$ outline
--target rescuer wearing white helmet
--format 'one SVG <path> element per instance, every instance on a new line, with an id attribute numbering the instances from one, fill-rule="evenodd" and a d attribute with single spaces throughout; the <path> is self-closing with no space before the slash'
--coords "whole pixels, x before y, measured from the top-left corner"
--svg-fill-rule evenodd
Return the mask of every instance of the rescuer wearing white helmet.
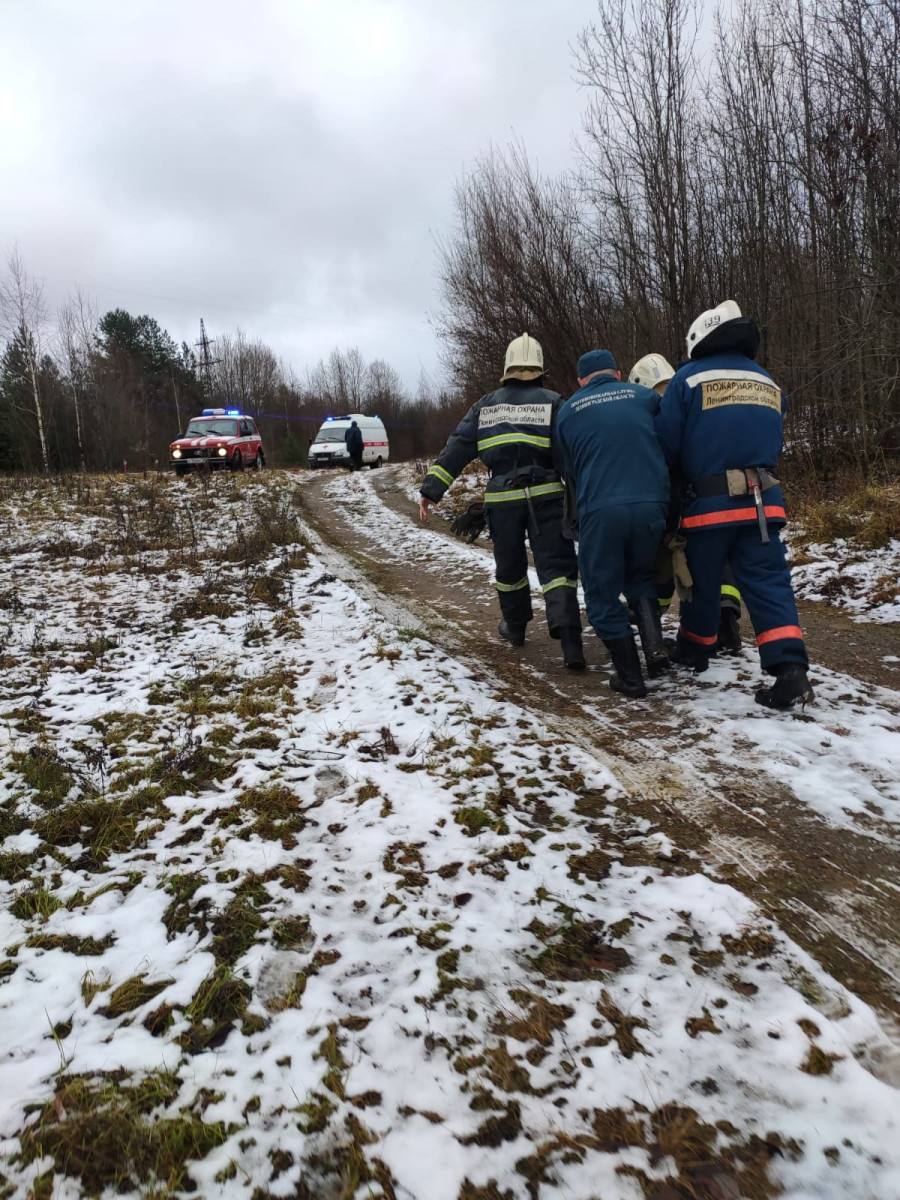
<path id="1" fill-rule="evenodd" d="M 759 345 L 759 329 L 731 299 L 699 315 L 687 333 L 688 362 L 678 369 L 662 397 L 656 429 L 669 463 L 679 469 L 686 483 L 686 497 L 681 524 L 693 586 L 691 600 L 683 602 L 673 660 L 704 670 L 718 640 L 720 582 L 725 563 L 730 563 L 755 631 L 763 670 L 776 677 L 773 684 L 756 692 L 756 701 L 767 707 L 784 708 L 814 698 L 808 679 L 808 661 L 780 531 L 786 519 L 783 495 L 775 471 L 782 444 L 783 394 L 767 372 L 754 361 Z"/>
<path id="2" fill-rule="evenodd" d="M 655 353 L 651 353 L 644 356 L 635 363 L 628 377 L 629 382 L 655 390 L 658 394 L 662 395 L 669 381 L 675 375 L 675 370 L 663 355 Z"/>
<path id="3" fill-rule="evenodd" d="M 741 599 L 731 568 L 727 563 L 723 572 L 721 588 L 721 611 L 717 645 L 718 653 L 739 654 L 743 647 L 740 632 Z M 629 375 L 629 382 L 654 389 L 661 397 L 675 373 L 675 369 L 663 355 L 650 352 L 635 363 Z M 660 583 L 658 587 L 658 600 L 661 611 L 668 609 L 675 590 L 671 551 L 666 544 L 667 538 L 660 550 Z M 672 501 L 675 507 L 670 509 L 670 529 L 677 523 L 679 514 L 677 488 L 673 487 Z M 640 629 L 640 612 L 634 610 L 634 616 Z"/>
<path id="4" fill-rule="evenodd" d="M 484 498 L 493 545 L 496 570 L 495 582 L 502 616 L 498 633 L 513 646 L 524 645 L 526 628 L 533 615 L 525 537 L 531 548 L 544 599 L 550 636 L 561 641 L 565 666 L 576 669 L 585 667 L 577 595 L 577 561 L 574 543 L 562 535 L 564 486 L 552 451 L 557 416 L 562 397 L 541 385 L 545 372 L 541 344 L 525 332 L 508 343 L 500 387 L 481 398 L 468 411 L 427 473 L 420 489 L 419 519 L 427 520 L 429 507 L 438 503 L 463 468 L 477 455 L 491 472 Z"/>

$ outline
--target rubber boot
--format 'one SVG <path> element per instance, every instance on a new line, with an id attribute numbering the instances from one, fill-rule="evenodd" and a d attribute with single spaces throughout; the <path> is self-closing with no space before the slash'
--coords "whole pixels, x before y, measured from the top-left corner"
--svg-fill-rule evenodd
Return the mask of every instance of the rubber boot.
<path id="1" fill-rule="evenodd" d="M 498 631 L 501 637 L 510 644 L 517 647 L 522 647 L 525 643 L 525 625 L 514 625 L 507 622 L 506 619 L 502 619 L 498 626 Z"/>
<path id="2" fill-rule="evenodd" d="M 631 634 L 625 637 L 611 640 L 604 639 L 604 644 L 610 652 L 615 672 L 609 682 L 610 689 L 630 697 L 639 698 L 647 695 L 647 688 L 643 677 L 636 644 Z"/>
<path id="3" fill-rule="evenodd" d="M 642 597 L 635 602 L 635 607 L 638 618 L 638 627 L 649 679 L 656 678 L 668 671 L 670 667 L 669 655 L 663 639 L 660 610 L 658 600 L 654 597 Z"/>
<path id="4" fill-rule="evenodd" d="M 584 669 L 585 663 L 581 630 L 574 627 L 565 627 L 560 630 L 560 638 L 565 667 L 574 670 Z"/>
<path id="5" fill-rule="evenodd" d="M 728 606 L 723 606 L 721 610 L 717 647 L 719 652 L 728 655 L 741 653 L 743 646 L 740 631 L 740 614 L 735 608 Z"/>
<path id="6" fill-rule="evenodd" d="M 807 667 L 797 663 L 780 663 L 775 668 L 776 679 L 774 684 L 757 692 L 755 698 L 757 703 L 769 708 L 778 709 L 787 709 L 799 700 L 803 705 L 814 700 L 814 694 L 808 679 Z"/>
<path id="7" fill-rule="evenodd" d="M 709 665 L 709 654 L 706 649 L 684 638 L 679 634 L 676 638 L 674 646 L 670 652 L 670 661 L 675 664 L 689 667 L 697 674 L 706 671 Z"/>

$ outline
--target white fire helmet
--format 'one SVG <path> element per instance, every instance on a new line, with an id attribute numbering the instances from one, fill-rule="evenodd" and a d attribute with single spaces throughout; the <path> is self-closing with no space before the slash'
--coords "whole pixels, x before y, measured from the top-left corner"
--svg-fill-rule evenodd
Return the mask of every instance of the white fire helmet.
<path id="1" fill-rule="evenodd" d="M 693 358 L 696 348 L 718 328 L 728 322 L 741 318 L 742 314 L 740 308 L 734 300 L 726 300 L 716 307 L 701 313 L 690 326 L 686 340 L 688 358 Z"/>
<path id="2" fill-rule="evenodd" d="M 505 358 L 504 379 L 513 371 L 533 371 L 542 375 L 544 369 L 542 348 L 539 342 L 527 333 L 523 333 L 508 344 Z"/>
<path id="3" fill-rule="evenodd" d="M 628 377 L 629 382 L 649 388 L 662 390 L 675 373 L 674 369 L 665 357 L 656 353 L 650 353 L 638 360 L 634 365 Z"/>

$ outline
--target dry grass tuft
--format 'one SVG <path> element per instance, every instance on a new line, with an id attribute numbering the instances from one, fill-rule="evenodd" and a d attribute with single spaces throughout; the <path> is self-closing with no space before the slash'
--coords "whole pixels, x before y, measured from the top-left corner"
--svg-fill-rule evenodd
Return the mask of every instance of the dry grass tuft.
<path id="1" fill-rule="evenodd" d="M 105 1077 L 69 1076 L 59 1079 L 54 1098 L 40 1109 L 36 1120 L 20 1135 L 22 1162 L 27 1165 L 49 1157 L 59 1177 L 78 1177 L 87 1195 L 98 1195 L 108 1188 L 116 1192 L 140 1191 L 147 1195 L 169 1195 L 197 1189 L 186 1168 L 190 1159 L 202 1159 L 229 1137 L 236 1127 L 203 1121 L 201 1097 L 172 1117 L 159 1115 L 176 1100 L 181 1084 L 179 1077 L 160 1072 L 133 1083 L 121 1074 Z"/>
<path id="2" fill-rule="evenodd" d="M 851 540 L 862 548 L 875 549 L 887 546 L 892 539 L 900 539 L 900 483 L 881 485 L 870 483 L 835 498 L 807 497 L 794 514 L 797 523 L 801 525 L 808 541 L 815 543 L 829 543 L 839 539 Z"/>
<path id="3" fill-rule="evenodd" d="M 131 977 L 112 991 L 107 1004 L 97 1009 L 98 1014 L 111 1019 L 121 1016 L 142 1006 L 154 998 L 174 981 L 170 978 L 149 982 L 145 976 L 140 974 Z"/>
<path id="4" fill-rule="evenodd" d="M 630 956 L 622 947 L 611 945 L 604 937 L 604 925 L 602 921 L 580 922 L 573 919 L 547 937 L 544 929 L 536 930 L 534 924 L 530 927 L 534 933 L 544 934 L 545 948 L 533 961 L 534 966 L 549 979 L 568 981 L 593 979 L 604 974 L 615 972 L 630 964 Z"/>
<path id="5" fill-rule="evenodd" d="M 811 1045 L 805 1061 L 801 1064 L 800 1070 L 811 1075 L 827 1075 L 832 1073 L 835 1063 L 841 1060 L 841 1056 L 828 1054 L 816 1045 Z"/>

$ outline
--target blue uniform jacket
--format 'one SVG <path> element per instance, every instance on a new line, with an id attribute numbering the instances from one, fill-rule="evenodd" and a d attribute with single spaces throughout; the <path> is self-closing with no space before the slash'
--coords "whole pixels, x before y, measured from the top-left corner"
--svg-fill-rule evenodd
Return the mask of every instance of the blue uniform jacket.
<path id="1" fill-rule="evenodd" d="M 679 468 L 686 481 L 724 474 L 727 470 L 765 467 L 774 472 L 782 446 L 783 394 L 766 370 L 741 353 L 725 352 L 681 365 L 671 380 L 662 398 L 655 426 L 668 462 Z M 684 529 L 714 528 L 719 526 L 756 524 L 758 518 L 752 495 L 732 496 L 725 494 L 690 499 L 685 504 L 681 524 Z M 784 497 L 777 485 L 762 492 L 767 520 L 775 525 L 785 523 Z"/>
<path id="2" fill-rule="evenodd" d="M 603 375 L 589 382 L 569 398 L 560 410 L 557 431 L 564 455 L 566 475 L 575 479 L 578 513 L 582 514 L 596 509 L 643 502 L 667 502 L 669 494 L 669 475 L 654 427 L 654 418 L 661 400 L 653 390 Z"/>

